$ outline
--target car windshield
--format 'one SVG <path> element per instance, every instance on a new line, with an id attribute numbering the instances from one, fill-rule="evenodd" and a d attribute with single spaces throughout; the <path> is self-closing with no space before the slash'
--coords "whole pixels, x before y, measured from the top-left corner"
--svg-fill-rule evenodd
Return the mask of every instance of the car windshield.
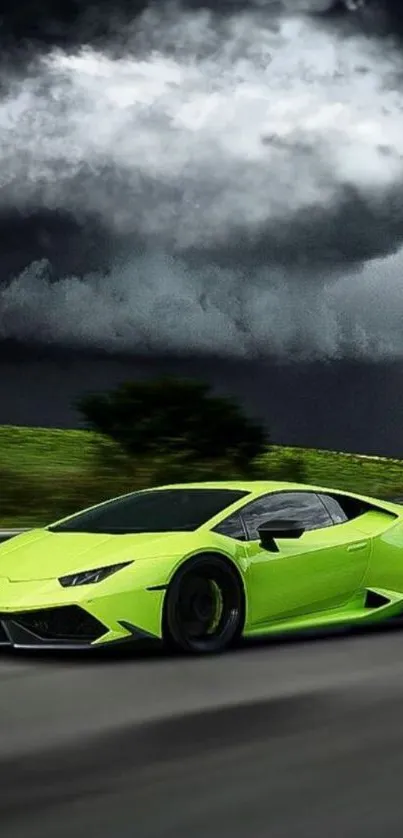
<path id="1" fill-rule="evenodd" d="M 59 524 L 48 527 L 51 532 L 74 532 L 116 534 L 193 531 L 207 522 L 216 515 L 249 493 L 249 492 L 225 489 L 174 489 L 172 490 L 152 490 L 139 492 L 113 500 L 87 511 L 82 512 Z"/>

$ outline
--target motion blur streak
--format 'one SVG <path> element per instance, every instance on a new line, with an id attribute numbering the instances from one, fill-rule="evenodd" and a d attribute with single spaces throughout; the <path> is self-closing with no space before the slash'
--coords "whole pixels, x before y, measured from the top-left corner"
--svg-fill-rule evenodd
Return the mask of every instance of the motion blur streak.
<path id="1" fill-rule="evenodd" d="M 250 357 L 269 353 L 294 357 L 401 357 L 403 350 L 400 325 L 403 309 L 400 280 L 403 265 L 402 62 L 397 41 L 323 15 L 332 4 L 324 0 L 269 2 L 235 5 L 225 15 L 171 3 L 148 7 L 129 25 L 115 32 L 107 46 L 48 47 L 29 63 L 25 74 L 7 69 L 0 104 L 0 142 L 1 176 L 0 209 L 4 212 L 62 211 L 84 227 L 89 218 L 104 230 L 110 244 L 104 268 L 90 274 L 84 264 L 74 277 L 42 261 L 29 264 L 19 276 L 2 278 L 0 336 L 77 347 L 129 351 L 211 352 L 215 354 Z"/>

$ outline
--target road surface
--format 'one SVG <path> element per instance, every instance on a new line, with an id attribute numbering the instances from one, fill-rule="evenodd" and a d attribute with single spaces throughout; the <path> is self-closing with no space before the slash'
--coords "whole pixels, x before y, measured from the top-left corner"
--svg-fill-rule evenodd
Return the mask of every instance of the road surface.
<path id="1" fill-rule="evenodd" d="M 6 651 L 0 659 L 0 821 L 2 838 L 113 838 L 191 838 L 313 838 L 317 836 L 352 838 L 378 838 L 403 831 L 403 630 L 394 630 L 267 642 L 249 646 L 220 657 L 196 660 L 145 652 L 95 658 L 39 654 L 34 657 Z"/>

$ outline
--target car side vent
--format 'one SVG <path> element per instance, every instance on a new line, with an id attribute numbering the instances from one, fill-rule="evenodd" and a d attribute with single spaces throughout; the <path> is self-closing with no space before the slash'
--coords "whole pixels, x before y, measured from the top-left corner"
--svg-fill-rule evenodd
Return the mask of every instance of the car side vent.
<path id="1" fill-rule="evenodd" d="M 374 591 L 368 590 L 366 594 L 365 604 L 365 608 L 369 608 L 373 609 L 382 607 L 389 603 L 390 600 L 386 597 Z"/>

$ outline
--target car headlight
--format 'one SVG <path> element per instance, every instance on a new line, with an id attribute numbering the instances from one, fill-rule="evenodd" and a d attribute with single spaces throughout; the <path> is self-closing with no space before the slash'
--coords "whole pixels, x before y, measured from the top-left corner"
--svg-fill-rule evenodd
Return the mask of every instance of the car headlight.
<path id="1" fill-rule="evenodd" d="M 84 571 L 61 577 L 58 580 L 62 587 L 68 587 L 91 584 L 97 583 L 102 581 L 122 568 L 132 564 L 132 561 L 129 561 L 112 565 L 92 570 Z"/>

